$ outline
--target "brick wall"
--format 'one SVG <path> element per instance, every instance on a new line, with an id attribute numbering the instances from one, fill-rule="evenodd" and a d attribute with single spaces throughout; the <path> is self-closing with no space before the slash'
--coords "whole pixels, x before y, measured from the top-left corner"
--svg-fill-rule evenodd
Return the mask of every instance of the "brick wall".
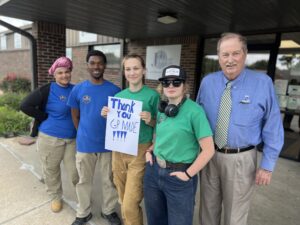
<path id="1" fill-rule="evenodd" d="M 66 27 L 60 24 L 56 24 L 40 21 L 33 23 L 32 30 L 32 35 L 36 38 L 37 42 L 37 64 L 38 82 L 38 86 L 47 83 L 54 78 L 48 74 L 48 69 L 57 58 L 65 55 L 66 41 L 65 36 L 66 38 Z"/>
<path id="2" fill-rule="evenodd" d="M 13 51 L 0 51 L 0 60 L 1 64 L 0 69 L 0 81 L 5 75 L 9 74 L 14 73 L 18 76 L 25 77 L 32 81 L 31 62 L 31 56 L 29 50 L 15 50 Z M 81 46 L 79 47 L 73 47 L 72 50 L 73 72 L 72 73 L 72 83 L 77 83 L 90 78 L 86 68 L 86 57 L 88 50 L 88 46 Z M 39 86 L 50 81 L 54 78 L 48 75 L 48 70 L 54 60 L 59 56 L 54 56 L 50 57 L 44 57 L 41 59 L 39 59 L 40 65 L 40 71 L 45 71 L 40 73 L 39 74 Z M 105 71 L 104 78 L 112 82 L 121 88 L 121 78 L 120 69 L 107 68 Z M 61 55 L 65 55 L 64 51 Z"/>
<path id="3" fill-rule="evenodd" d="M 48 70 L 49 68 L 57 57 L 65 55 L 65 49 L 66 45 L 65 38 L 65 28 L 63 25 L 47 23 L 43 22 L 38 22 L 33 24 L 33 35 L 37 38 L 38 50 L 38 84 L 39 86 L 50 81 L 54 78 L 48 75 Z M 189 92 L 192 98 L 194 98 L 198 91 L 194 89 L 195 83 L 195 79 L 197 48 L 198 37 L 193 36 L 187 37 L 159 38 L 152 39 L 133 40 L 125 45 L 125 49 L 124 56 L 128 53 L 136 53 L 142 55 L 146 60 L 146 46 L 152 46 L 178 44 L 182 44 L 181 53 L 181 60 L 180 64 L 185 68 L 188 76 L 187 81 L 190 87 Z M 0 52 L 0 62 L 1 60 L 0 74 L 10 72 L 14 72 L 18 75 L 22 75 L 31 77 L 30 51 L 22 50 L 17 51 L 4 51 Z M 72 82 L 77 83 L 84 80 L 89 79 L 89 75 L 86 69 L 86 65 L 85 58 L 88 51 L 88 46 L 72 47 L 72 59 L 74 67 L 72 74 Z M 104 75 L 105 79 L 111 81 L 120 87 L 121 87 L 122 78 L 120 69 L 115 69 L 107 68 Z M 153 88 L 157 88 L 158 82 L 154 80 L 146 80 L 146 84 Z"/>
<path id="4" fill-rule="evenodd" d="M 181 54 L 180 65 L 186 70 L 187 74 L 187 82 L 189 86 L 189 93 L 191 98 L 194 99 L 197 93 L 197 90 L 195 90 L 195 78 L 197 50 L 198 37 L 194 36 L 189 36 L 187 37 L 161 38 L 152 39 L 138 40 L 134 40 L 126 44 L 125 49 L 125 55 L 128 53 L 136 53 L 142 55 L 146 60 L 146 47 L 149 46 L 169 45 L 176 44 L 181 44 Z M 156 88 L 158 84 L 158 81 L 152 80 L 146 80 L 146 84 L 153 88 Z"/>
<path id="5" fill-rule="evenodd" d="M 16 74 L 16 75 L 21 77 L 25 77 L 31 80 L 32 79 L 31 62 L 31 58 L 30 51 L 28 50 L 15 50 L 17 51 L 12 50 L 8 50 L 6 51 L 0 51 L 0 60 L 1 64 L 0 69 L 0 81 L 5 76 L 12 73 Z"/>
<path id="6" fill-rule="evenodd" d="M 88 78 L 88 74 L 86 69 L 85 58 L 88 51 L 88 46 L 82 46 L 80 47 L 73 47 L 72 50 L 72 60 L 73 64 L 72 79 L 72 83 L 77 83 L 82 81 Z"/>

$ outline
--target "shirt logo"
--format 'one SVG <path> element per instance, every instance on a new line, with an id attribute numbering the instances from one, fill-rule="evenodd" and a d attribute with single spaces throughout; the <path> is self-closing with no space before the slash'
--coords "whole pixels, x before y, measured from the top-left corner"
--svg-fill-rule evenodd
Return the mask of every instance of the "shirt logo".
<path id="1" fill-rule="evenodd" d="M 245 104 L 250 104 L 251 100 L 250 102 L 250 98 L 249 95 L 245 95 L 244 97 L 245 98 L 241 100 L 240 103 Z"/>
<path id="2" fill-rule="evenodd" d="M 91 102 L 91 97 L 87 95 L 84 95 L 82 98 L 83 103 L 87 104 Z"/>
<path id="3" fill-rule="evenodd" d="M 62 101 L 66 101 L 67 99 L 67 97 L 63 95 L 59 96 L 59 99 Z"/>

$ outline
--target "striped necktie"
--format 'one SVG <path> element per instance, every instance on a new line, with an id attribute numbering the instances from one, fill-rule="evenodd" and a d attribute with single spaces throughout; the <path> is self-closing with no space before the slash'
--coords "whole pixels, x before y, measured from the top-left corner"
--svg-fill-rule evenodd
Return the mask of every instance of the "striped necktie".
<path id="1" fill-rule="evenodd" d="M 231 87 L 232 83 L 230 82 L 231 81 L 227 82 L 226 87 L 221 98 L 221 100 L 219 108 L 218 117 L 215 132 L 215 141 L 216 145 L 220 148 L 222 148 L 227 145 L 228 133 L 229 122 L 230 118 L 232 102 L 231 97 Z"/>

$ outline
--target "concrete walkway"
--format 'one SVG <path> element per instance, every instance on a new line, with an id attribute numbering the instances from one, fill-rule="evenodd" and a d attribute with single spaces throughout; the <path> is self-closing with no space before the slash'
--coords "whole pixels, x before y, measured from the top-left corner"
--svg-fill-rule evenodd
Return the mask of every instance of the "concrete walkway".
<path id="1" fill-rule="evenodd" d="M 26 146 L 18 144 L 17 138 L 10 138 L 8 139 L 0 138 L 0 164 L 2 170 L 0 174 L 0 205 L 0 225 L 71 225 L 76 216 L 76 194 L 75 190 L 64 171 L 63 164 L 62 167 L 63 175 L 62 173 L 64 196 L 64 201 L 63 210 L 59 213 L 53 213 L 50 208 L 50 201 L 45 190 L 45 186 L 42 182 L 42 171 L 38 155 L 36 151 L 36 145 Z M 100 217 L 101 207 L 101 195 L 97 187 L 101 186 L 99 179 L 95 179 L 92 201 L 92 207 L 93 219 L 87 224 L 92 225 L 108 225 L 107 221 Z M 96 166 L 95 177 L 99 177 Z M 120 212 L 119 206 L 116 212 Z"/>
<path id="2" fill-rule="evenodd" d="M 59 214 L 52 213 L 49 206 L 50 202 L 44 188 L 44 184 L 39 181 L 35 169 L 32 164 L 27 164 L 22 155 L 17 154 L 17 151 L 24 153 L 28 152 L 29 156 L 31 155 L 27 146 L 23 150 L 11 149 L 14 147 L 9 145 L 11 143 L 1 140 L 0 143 L 0 163 L 1 167 L 0 180 L 0 224 L 7 225 L 57 225 L 70 224 L 74 218 L 74 211 L 66 204 L 64 204 L 64 210 Z"/>
<path id="3" fill-rule="evenodd" d="M 0 138 L 0 164 L 1 168 L 0 179 L 0 225 L 70 225 L 73 221 L 75 217 L 76 197 L 75 191 L 65 174 L 63 174 L 64 201 L 65 201 L 63 210 L 59 213 L 53 213 L 50 209 L 50 202 L 45 190 L 44 184 L 41 181 L 41 168 L 35 145 L 27 146 L 18 145 L 17 138 L 10 138 L 8 139 Z M 267 187 L 260 187 L 256 189 L 256 194 L 251 209 L 249 219 L 249 225 L 295 225 L 300 224 L 300 163 L 284 159 L 279 159 L 276 170 L 273 176 L 272 184 Z M 98 188 L 101 185 L 97 175 L 97 168 L 96 168 L 94 188 L 93 187 L 92 210 L 94 216 L 89 225 L 105 225 L 108 223 L 99 216 L 101 209 L 101 195 Z M 194 225 L 199 225 L 198 215 L 199 197 L 197 198 L 194 220 Z M 121 211 L 118 207 L 117 212 Z"/>

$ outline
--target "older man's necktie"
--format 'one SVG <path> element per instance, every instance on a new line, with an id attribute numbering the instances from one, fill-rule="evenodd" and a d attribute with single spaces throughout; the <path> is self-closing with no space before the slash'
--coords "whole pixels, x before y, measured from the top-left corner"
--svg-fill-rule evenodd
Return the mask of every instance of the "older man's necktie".
<path id="1" fill-rule="evenodd" d="M 226 87 L 221 98 L 221 100 L 219 108 L 218 117 L 215 132 L 215 141 L 216 145 L 220 148 L 222 148 L 227 145 L 228 131 L 232 103 L 231 96 L 231 82 L 229 81 L 226 85 Z"/>

